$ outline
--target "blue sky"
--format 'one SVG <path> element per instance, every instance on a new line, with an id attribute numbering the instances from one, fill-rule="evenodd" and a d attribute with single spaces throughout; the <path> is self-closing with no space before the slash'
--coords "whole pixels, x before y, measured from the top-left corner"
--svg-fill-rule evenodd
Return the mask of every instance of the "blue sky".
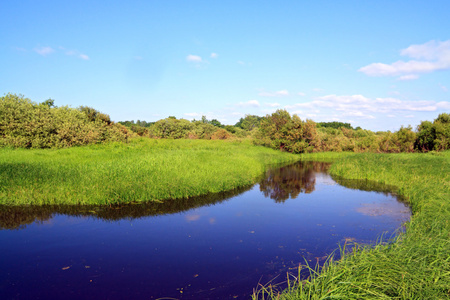
<path id="1" fill-rule="evenodd" d="M 110 115 L 113 120 L 138 120 L 154 121 L 171 116 L 188 119 L 215 118 L 226 124 L 234 124 L 246 114 L 267 115 L 280 108 L 315 121 L 341 121 L 372 130 L 398 130 L 401 125 L 417 126 L 421 120 L 434 120 L 441 112 L 450 112 L 450 1 L 210 1 L 160 1 L 1 1 L 2 20 L 0 29 L 0 94 L 12 93 L 21 94 L 37 102 L 52 98 L 58 106 L 73 106 L 88 105 Z"/>

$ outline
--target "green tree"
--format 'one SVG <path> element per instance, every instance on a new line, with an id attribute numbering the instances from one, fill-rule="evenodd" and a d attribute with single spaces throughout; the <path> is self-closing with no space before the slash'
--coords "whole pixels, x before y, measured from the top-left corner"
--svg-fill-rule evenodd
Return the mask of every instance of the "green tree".
<path id="1" fill-rule="evenodd" d="M 256 138 L 255 143 L 271 147 L 271 148 L 283 150 L 295 153 L 310 152 L 314 150 L 314 143 L 317 137 L 316 125 L 312 120 L 303 121 L 296 115 L 291 116 L 286 110 L 278 110 L 271 115 L 267 115 L 262 121 L 255 137 Z"/>

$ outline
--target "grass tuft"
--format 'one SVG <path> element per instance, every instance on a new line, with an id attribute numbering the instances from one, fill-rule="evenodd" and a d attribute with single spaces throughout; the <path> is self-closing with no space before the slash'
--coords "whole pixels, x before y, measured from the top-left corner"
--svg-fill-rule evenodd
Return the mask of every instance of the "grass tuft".
<path id="1" fill-rule="evenodd" d="M 0 148 L 0 205 L 33 205 L 82 204 L 105 205 L 132 202 L 157 201 L 168 199 L 186 198 L 205 194 L 225 191 L 255 183 L 269 165 L 279 163 L 286 163 L 298 160 L 298 156 L 252 145 L 248 142 L 201 140 L 166 140 L 134 139 L 129 144 L 113 143 L 63 149 L 22 149 Z"/>

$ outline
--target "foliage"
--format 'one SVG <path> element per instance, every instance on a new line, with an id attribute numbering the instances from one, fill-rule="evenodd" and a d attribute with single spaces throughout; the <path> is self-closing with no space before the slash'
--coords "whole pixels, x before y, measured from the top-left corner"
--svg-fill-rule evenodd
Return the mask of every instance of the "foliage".
<path id="1" fill-rule="evenodd" d="M 286 110 L 278 110 L 271 115 L 267 115 L 261 122 L 260 126 L 257 133 L 255 143 L 270 147 L 274 149 L 284 150 L 289 152 L 296 153 L 310 152 L 313 150 L 315 141 L 317 136 L 316 127 L 315 123 L 311 120 L 303 121 L 295 114 L 292 118 Z"/>
<path id="2" fill-rule="evenodd" d="M 134 126 L 143 127 L 149 127 L 155 123 L 153 122 L 148 122 L 144 120 L 145 121 L 137 120 L 136 122 L 133 120 L 129 121 L 121 121 L 117 122 L 125 126 L 130 127 Z"/>
<path id="3" fill-rule="evenodd" d="M 321 122 L 317 123 L 317 126 L 320 128 L 328 128 L 341 129 L 339 128 L 353 129 L 350 123 L 346 123 L 335 121 L 331 122 Z"/>
<path id="4" fill-rule="evenodd" d="M 254 115 L 245 115 L 245 117 L 244 118 L 240 118 L 239 122 L 237 122 L 234 126 L 242 129 L 247 131 L 251 131 L 259 127 L 261 123 L 262 119 L 263 121 L 265 117 L 262 117 Z"/>
<path id="5" fill-rule="evenodd" d="M 60 107 L 54 106 L 54 101 L 50 99 L 38 104 L 21 95 L 8 94 L 0 98 L 0 146 L 7 146 L 29 148 L 69 147 L 109 141 L 126 141 L 129 136 L 128 131 L 122 125 L 111 122 L 109 116 L 101 113 L 90 107 L 81 107 L 77 109 L 70 108 L 66 106 Z"/>
<path id="6" fill-rule="evenodd" d="M 426 121 L 422 121 L 417 130 L 417 139 L 415 143 L 415 148 L 421 151 L 427 152 L 432 150 L 441 151 L 450 149 L 450 114 L 446 113 L 442 113 L 435 119 L 433 123 Z"/>

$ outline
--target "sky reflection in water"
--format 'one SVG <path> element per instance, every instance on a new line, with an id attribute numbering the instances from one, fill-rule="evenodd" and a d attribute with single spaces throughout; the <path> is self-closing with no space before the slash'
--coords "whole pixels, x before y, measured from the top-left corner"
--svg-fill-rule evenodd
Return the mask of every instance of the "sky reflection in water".
<path id="1" fill-rule="evenodd" d="M 310 263 L 322 262 L 341 242 L 371 243 L 381 236 L 390 237 L 410 216 L 410 209 L 388 192 L 369 192 L 356 189 L 389 189 L 372 183 L 336 180 L 349 188 L 339 185 L 326 173 L 327 165 L 318 163 L 299 163 L 294 165 L 268 171 L 259 185 L 225 193 L 158 204 L 137 204 L 112 207 L 71 207 L 63 206 L 41 207 L 0 207 L 0 250 L 2 254 L 0 262 L 0 289 L 7 299 L 91 299 L 156 298 L 169 297 L 180 299 L 247 299 L 258 283 L 284 281 L 287 272 L 297 273 L 296 267 L 306 260 Z"/>

